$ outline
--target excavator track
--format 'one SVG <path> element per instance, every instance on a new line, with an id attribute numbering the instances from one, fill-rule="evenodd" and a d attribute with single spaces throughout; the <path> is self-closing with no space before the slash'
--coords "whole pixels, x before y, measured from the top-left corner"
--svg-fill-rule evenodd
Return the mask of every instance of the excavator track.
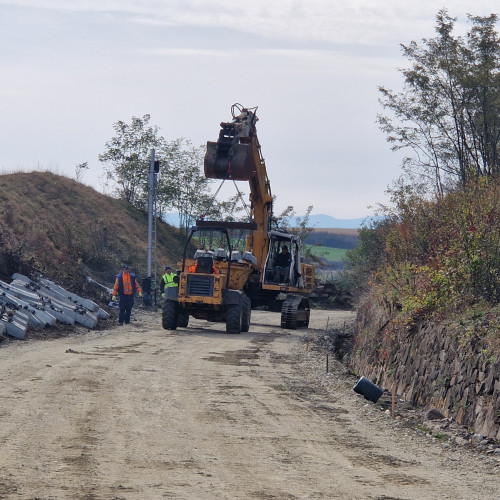
<path id="1" fill-rule="evenodd" d="M 310 307 L 308 299 L 299 295 L 289 294 L 283 302 L 281 312 L 281 327 L 289 329 L 307 328 L 309 324 L 310 312 Z"/>

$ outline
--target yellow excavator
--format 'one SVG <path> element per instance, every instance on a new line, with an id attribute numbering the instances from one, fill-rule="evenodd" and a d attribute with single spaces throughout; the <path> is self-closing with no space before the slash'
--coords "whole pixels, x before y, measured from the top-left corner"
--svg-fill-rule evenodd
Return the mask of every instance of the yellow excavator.
<path id="1" fill-rule="evenodd" d="M 214 142 L 208 141 L 204 163 L 204 170 L 206 178 L 249 182 L 250 220 L 246 222 L 233 222 L 198 220 L 191 229 L 185 246 L 182 260 L 179 264 L 180 272 L 176 278 L 179 287 L 167 287 L 162 310 L 162 327 L 173 331 L 178 327 L 187 327 L 190 315 L 197 319 L 226 322 L 227 333 L 248 332 L 251 321 L 251 310 L 260 307 L 281 310 L 281 327 L 292 329 L 309 326 L 310 306 L 307 296 L 314 291 L 314 266 L 303 262 L 301 254 L 301 241 L 299 237 L 272 226 L 272 209 L 273 201 L 270 184 L 256 131 L 256 108 L 245 108 L 238 103 L 231 107 L 232 121 L 222 122 L 218 140 Z M 246 232 L 245 247 L 242 251 L 234 248 L 232 235 L 235 231 Z M 186 254 L 194 241 L 216 243 L 217 248 L 199 248 L 191 258 Z M 286 264 L 277 266 L 280 253 L 288 254 Z"/>

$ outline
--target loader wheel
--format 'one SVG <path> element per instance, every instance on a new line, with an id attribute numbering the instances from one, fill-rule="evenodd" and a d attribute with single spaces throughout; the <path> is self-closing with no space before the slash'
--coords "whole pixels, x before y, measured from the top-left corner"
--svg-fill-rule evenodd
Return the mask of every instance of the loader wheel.
<path id="1" fill-rule="evenodd" d="M 169 300 L 165 300 L 163 305 L 162 312 L 162 328 L 169 330 L 175 330 L 178 325 L 178 319 L 179 315 L 178 304 L 176 301 Z"/>
<path id="2" fill-rule="evenodd" d="M 241 332 L 248 332 L 250 327 L 251 317 L 251 303 L 250 299 L 246 296 L 242 299 L 242 317 Z"/>
<path id="3" fill-rule="evenodd" d="M 188 313 L 184 311 L 180 311 L 178 314 L 177 325 L 179 327 L 185 328 L 188 326 L 189 320 L 189 315 Z"/>
<path id="4" fill-rule="evenodd" d="M 239 304 L 235 304 L 228 307 L 226 318 L 226 332 L 234 334 L 240 334 L 242 330 L 242 306 Z"/>

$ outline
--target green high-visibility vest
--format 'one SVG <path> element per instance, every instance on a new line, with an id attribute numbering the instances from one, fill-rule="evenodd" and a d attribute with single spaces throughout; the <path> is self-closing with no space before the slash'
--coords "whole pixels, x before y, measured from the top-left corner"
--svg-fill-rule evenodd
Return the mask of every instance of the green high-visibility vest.
<path id="1" fill-rule="evenodd" d="M 175 273 L 171 273 L 169 274 L 167 273 L 162 276 L 162 280 L 163 280 L 165 284 L 165 288 L 172 287 L 176 287 L 179 285 L 173 281 L 173 280 L 176 275 Z"/>

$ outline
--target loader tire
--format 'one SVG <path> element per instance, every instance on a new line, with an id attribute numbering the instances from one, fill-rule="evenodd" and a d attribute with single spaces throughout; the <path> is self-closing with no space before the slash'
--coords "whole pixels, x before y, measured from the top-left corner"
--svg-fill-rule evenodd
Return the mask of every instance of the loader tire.
<path id="1" fill-rule="evenodd" d="M 226 318 L 226 332 L 232 334 L 240 334 L 242 330 L 242 306 L 239 304 L 233 304 L 228 307 Z"/>
<path id="2" fill-rule="evenodd" d="M 183 311 L 179 311 L 178 315 L 177 324 L 178 327 L 186 328 L 188 326 L 189 320 L 189 315 L 187 312 Z"/>
<path id="3" fill-rule="evenodd" d="M 245 296 L 242 300 L 242 315 L 241 328 L 241 332 L 248 332 L 250 327 L 251 319 L 251 302 L 249 298 L 250 297 Z"/>
<path id="4" fill-rule="evenodd" d="M 170 300 L 165 300 L 163 305 L 162 312 L 162 328 L 169 330 L 176 330 L 178 323 L 179 312 L 178 307 L 178 302 Z"/>

